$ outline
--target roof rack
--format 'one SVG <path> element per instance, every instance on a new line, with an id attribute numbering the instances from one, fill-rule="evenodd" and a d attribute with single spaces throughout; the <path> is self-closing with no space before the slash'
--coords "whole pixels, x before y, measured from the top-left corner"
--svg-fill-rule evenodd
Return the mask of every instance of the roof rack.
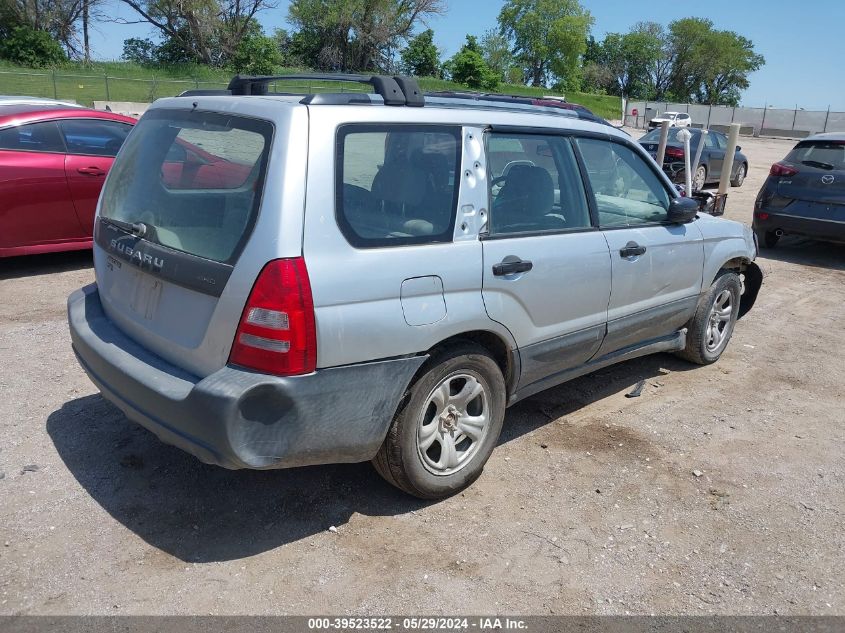
<path id="1" fill-rule="evenodd" d="M 400 106 L 422 106 L 424 101 L 416 80 L 406 77 L 392 77 L 380 75 L 340 74 L 326 73 L 324 74 L 299 74 L 268 76 L 249 76 L 237 75 L 229 82 L 228 89 L 232 95 L 263 95 L 268 94 L 268 84 L 275 81 L 298 80 L 348 82 L 371 85 L 376 93 L 382 97 L 385 105 Z M 322 100 L 315 98 L 320 95 L 309 95 L 310 99 L 307 103 L 315 103 Z"/>
<path id="2" fill-rule="evenodd" d="M 269 92 L 269 84 L 279 81 L 311 81 L 348 82 L 372 86 L 376 94 L 381 97 L 381 101 L 375 101 L 372 94 L 358 92 L 305 94 L 299 103 L 309 105 L 344 105 L 361 104 L 368 105 L 380 103 L 391 106 L 421 107 L 425 105 L 444 107 L 455 107 L 473 102 L 476 107 L 489 108 L 505 108 L 521 111 L 542 109 L 543 113 L 567 116 L 610 125 L 607 121 L 599 117 L 583 106 L 567 102 L 560 98 L 465 91 L 436 91 L 423 94 L 415 78 L 395 76 L 326 73 L 296 74 L 266 76 L 255 76 L 237 75 L 231 79 L 226 90 L 191 90 L 184 92 L 179 96 L 233 95 L 237 96 L 288 95 L 301 93 Z"/>

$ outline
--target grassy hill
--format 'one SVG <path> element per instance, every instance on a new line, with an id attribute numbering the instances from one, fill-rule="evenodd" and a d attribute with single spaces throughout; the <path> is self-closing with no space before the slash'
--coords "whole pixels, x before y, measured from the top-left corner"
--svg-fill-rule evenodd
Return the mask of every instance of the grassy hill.
<path id="1" fill-rule="evenodd" d="M 70 65 L 53 70 L 21 68 L 0 62 L 0 94 L 38 96 L 74 100 L 81 104 L 91 105 L 94 100 L 149 102 L 161 97 L 172 96 L 189 89 L 208 89 L 225 88 L 231 76 L 232 72 L 196 65 L 187 65 L 154 69 L 124 62 L 97 62 L 88 66 Z M 600 116 L 610 119 L 619 119 L 622 104 L 618 97 L 571 92 L 566 94 L 566 100 L 584 105 Z M 502 84 L 498 89 L 500 93 L 530 96 L 539 96 L 555 94 L 552 90 L 521 85 Z M 297 86 L 280 82 L 278 86 L 317 92 L 332 90 L 350 90 L 348 84 L 333 85 L 329 82 L 308 82 Z M 468 90 L 465 86 L 435 78 L 420 78 L 419 82 L 423 90 Z M 301 69 L 279 69 L 283 72 L 305 72 Z"/>

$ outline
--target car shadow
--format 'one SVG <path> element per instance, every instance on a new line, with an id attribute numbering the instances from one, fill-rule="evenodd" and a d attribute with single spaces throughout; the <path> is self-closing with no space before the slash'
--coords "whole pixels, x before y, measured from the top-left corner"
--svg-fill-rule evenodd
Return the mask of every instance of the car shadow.
<path id="1" fill-rule="evenodd" d="M 779 260 L 783 262 L 830 269 L 835 270 L 845 270 L 845 244 L 825 242 L 794 236 L 782 236 L 775 248 L 771 249 L 762 249 L 759 256 L 763 259 Z"/>
<path id="2" fill-rule="evenodd" d="M 186 562 L 206 562 L 238 559 L 264 552 L 344 524 L 354 512 L 372 516 L 400 515 L 432 504 L 406 495 L 384 482 L 368 463 L 332 465 L 268 471 L 233 471 L 203 464 L 181 450 L 161 443 L 152 433 L 126 419 L 119 410 L 97 394 L 68 401 L 50 415 L 45 426 L 63 462 L 80 484 L 113 518 L 153 546 Z M 570 382 L 523 401 L 508 410 L 500 444 L 512 441 L 560 417 L 645 379 L 693 367 L 671 356 L 662 354 L 627 362 Z"/>
<path id="3" fill-rule="evenodd" d="M 44 275 L 85 269 L 93 267 L 92 250 L 80 250 L 55 253 L 17 256 L 0 259 L 0 280 Z"/>

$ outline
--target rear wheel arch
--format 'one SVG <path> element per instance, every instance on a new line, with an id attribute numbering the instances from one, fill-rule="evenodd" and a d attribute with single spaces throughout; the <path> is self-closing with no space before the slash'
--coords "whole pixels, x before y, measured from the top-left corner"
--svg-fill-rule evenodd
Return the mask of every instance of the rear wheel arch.
<path id="1" fill-rule="evenodd" d="M 496 333 L 485 330 L 473 330 L 454 335 L 440 341 L 431 347 L 426 353 L 431 358 L 438 356 L 439 352 L 453 345 L 458 345 L 462 343 L 472 343 L 485 349 L 492 357 L 501 370 L 509 395 L 514 389 L 519 376 L 519 361 L 516 352 L 503 337 Z M 409 386 L 414 384 L 429 368 L 429 362 L 422 365 L 410 381 Z"/>

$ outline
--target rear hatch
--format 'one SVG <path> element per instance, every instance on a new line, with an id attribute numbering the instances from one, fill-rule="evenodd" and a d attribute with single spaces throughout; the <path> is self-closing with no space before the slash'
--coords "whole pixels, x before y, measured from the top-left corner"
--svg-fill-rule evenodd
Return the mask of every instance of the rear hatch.
<path id="1" fill-rule="evenodd" d="M 845 205 L 845 141 L 823 140 L 807 140 L 799 143 L 782 162 L 799 171 L 791 176 L 780 177 L 777 187 L 777 195 L 786 198 L 819 203 L 825 205 Z"/>
<path id="2" fill-rule="evenodd" d="M 257 259 L 247 248 L 255 235 L 263 230 L 257 224 L 265 191 L 275 127 L 269 120 L 197 109 L 154 108 L 147 112 L 130 135 L 115 162 L 102 193 L 95 229 L 95 261 L 98 289 L 106 314 L 119 328 L 150 351 L 197 376 L 207 375 L 225 364 L 243 307 L 261 265 L 279 254 L 271 249 L 280 240 L 266 234 L 271 250 Z M 236 273 L 235 264 L 249 260 L 244 272 Z M 279 223 L 269 222 L 264 228 L 276 232 Z"/>

